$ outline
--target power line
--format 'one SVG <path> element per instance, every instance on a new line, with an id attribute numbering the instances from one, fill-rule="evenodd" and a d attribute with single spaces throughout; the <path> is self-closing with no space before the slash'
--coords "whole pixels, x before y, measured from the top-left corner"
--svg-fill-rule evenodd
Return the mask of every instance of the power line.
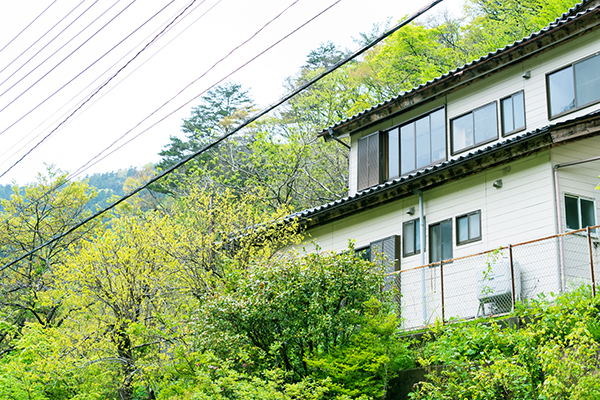
<path id="1" fill-rule="evenodd" d="M 0 73 L 4 72 L 7 68 L 15 62 L 35 45 L 57 26 L 72 13 L 83 4 L 85 0 L 83 0 L 64 16 L 34 42 L 26 49 L 21 52 L 18 56 L 1 70 L 0 69 Z M 77 20 L 84 14 L 83 13 L 77 17 L 64 29 L 57 35 L 47 43 L 31 57 L 24 63 L 13 72 L 10 76 L 0 83 L 0 87 L 3 84 L 22 68 L 38 54 L 46 48 L 48 44 L 52 43 L 53 41 Z M 84 13 L 99 1 L 97 0 L 89 7 L 84 12 Z"/>
<path id="2" fill-rule="evenodd" d="M 250 63 L 280 42 L 288 37 L 342 0 L 339 0 L 305 23 L 256 56 L 213 84 L 208 88 L 203 91 L 174 110 L 170 113 L 112 151 L 92 164 L 92 162 L 143 123 L 163 108 L 180 95 L 187 89 L 205 76 L 223 61 L 229 57 L 240 48 L 249 42 L 268 26 L 293 6 L 300 0 L 296 0 L 288 6 L 282 11 L 264 25 L 247 39 L 235 47 L 226 55 L 217 61 L 197 78 L 188 84 L 175 95 L 133 127 L 114 141 L 108 146 L 77 170 L 73 175 L 74 177 L 80 174 L 95 164 L 121 148 L 128 143 L 178 111 L 188 104 L 202 95 L 212 88 L 232 75 L 236 72 Z"/>
<path id="3" fill-rule="evenodd" d="M 132 58 L 114 74 L 82 103 L 64 120 L 26 153 L 1 174 L 0 173 L 0 178 L 6 174 L 46 140 L 70 118 L 75 114 L 87 103 L 122 71 L 127 67 L 142 53 L 152 44 L 180 17 L 196 2 L 196 0 L 192 0 L 184 10 L 179 14 L 160 32 L 149 42 Z M 0 133 L 1 134 L 6 131 L 6 129 Z"/>
<path id="4" fill-rule="evenodd" d="M 349 56 L 343 59 L 317 76 L 286 95 L 246 120 L 241 124 L 230 132 L 223 135 L 219 138 L 186 157 L 123 197 L 75 225 L 62 234 L 58 235 L 0 268 L 0 272 L 8 268 L 27 257 L 70 234 L 76 230 L 114 208 L 120 204 L 179 168 L 194 158 L 200 155 L 228 138 L 287 101 L 352 60 L 365 52 L 398 30 L 443 1 L 444 0 L 434 0 L 426 6 L 422 8 L 368 44 L 364 46 Z"/>
<path id="5" fill-rule="evenodd" d="M 64 58 L 24 91 L 2 108 L 0 112 L 4 111 L 8 107 L 12 104 L 49 74 L 53 71 L 72 55 L 82 47 L 90 40 L 94 37 L 101 31 L 118 17 L 137 0 L 132 0 L 129 4 L 116 15 L 112 18 L 98 30 L 94 33 L 74 50 L 68 55 Z M 27 115 L 33 111 L 32 110 L 20 118 L 15 122 L 1 132 L 0 131 L 0 135 L 5 132 L 21 120 Z M 0 93 L 0 97 L 22 80 L 22 79 L 16 83 L 8 89 L 1 94 Z M 119 0 L 113 4 L 113 6 L 119 2 Z"/>
<path id="6" fill-rule="evenodd" d="M 15 40 L 27 29 L 40 17 L 54 4 L 55 4 L 57 0 L 55 0 L 47 7 L 24 28 L 0 50 L 0 52 L 1 52 L 7 47 Z"/>
<path id="7" fill-rule="evenodd" d="M 26 135 L 19 139 L 17 142 L 0 154 L 0 160 L 4 159 L 0 164 L 1 166 L 43 133 L 39 133 L 18 149 L 11 155 L 7 157 L 3 157 L 16 147 L 36 130 L 49 121 L 51 117 L 49 117 Z M 177 35 L 150 57 L 144 61 L 126 76 L 95 100 L 92 105 L 101 99 L 107 94 L 111 92 L 114 88 L 130 76 L 147 62 L 176 38 L 202 17 L 223 0 L 218 0 L 210 9 L 199 17 L 190 25 Z M 111 70 L 124 59 L 133 52 L 133 49 L 124 55 L 84 88 L 69 100 L 65 102 L 65 105 L 70 103 L 74 100 L 103 76 Z M 173 25 L 167 29 L 166 33 L 201 6 L 207 0 L 202 0 L 194 9 L 180 19 Z M 74 105 L 67 111 L 55 120 L 52 124 L 61 120 L 78 106 Z M 139 43 L 134 48 L 139 46 L 161 29 L 159 26 L 155 31 L 147 36 Z M 81 115 L 80 112 L 76 117 L 72 118 L 69 123 Z M 58 113 L 64 106 L 57 110 L 54 114 Z M 182 10 L 178 10 L 174 15 L 178 14 Z M 97 86 L 94 91 L 99 88 Z M 64 124 L 61 128 L 65 126 Z"/>

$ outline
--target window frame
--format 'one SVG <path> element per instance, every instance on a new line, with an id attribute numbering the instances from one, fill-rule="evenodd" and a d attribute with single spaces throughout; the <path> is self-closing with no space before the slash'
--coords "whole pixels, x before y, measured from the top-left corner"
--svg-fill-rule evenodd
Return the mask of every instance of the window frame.
<path id="1" fill-rule="evenodd" d="M 424 248 L 420 242 L 421 235 L 420 234 L 420 218 L 416 218 L 408 221 L 403 222 L 402 227 L 402 257 L 405 258 L 416 255 L 421 253 L 421 249 Z M 413 229 L 415 237 L 413 238 L 415 245 L 415 249 L 411 252 L 406 252 L 406 248 L 405 241 L 407 237 L 405 229 L 406 226 L 411 223 L 419 227 L 419 231 L 417 234 L 417 229 Z M 420 248 L 416 249 L 417 238 L 419 241 L 419 247 Z"/>
<path id="2" fill-rule="evenodd" d="M 450 151 L 452 156 L 456 155 L 480 146 L 490 143 L 499 139 L 500 133 L 498 127 L 498 103 L 497 99 L 487 103 L 473 109 L 469 111 L 449 119 L 450 137 Z M 454 149 L 454 133 L 453 122 L 458 119 L 466 116 L 470 114 L 474 115 L 475 112 L 479 110 L 487 107 L 492 104 L 494 104 L 495 114 L 495 120 L 496 136 L 481 142 L 475 142 L 475 140 L 473 145 L 462 148 L 459 150 Z M 473 139 L 475 139 L 475 126 L 473 120 Z"/>
<path id="3" fill-rule="evenodd" d="M 468 244 L 476 242 L 482 240 L 482 229 L 481 214 L 481 210 L 476 210 L 471 212 L 462 214 L 455 217 L 456 235 L 456 245 L 459 246 Z M 468 239 L 460 242 L 460 234 L 459 230 L 460 226 L 459 223 L 459 219 L 466 217 L 469 222 L 469 216 L 479 214 L 478 222 L 479 224 L 479 236 L 471 238 L 468 231 Z M 466 228 L 470 230 L 470 224 L 468 223 Z"/>
<path id="4" fill-rule="evenodd" d="M 600 99 L 579 105 L 577 99 L 577 93 L 575 75 L 575 65 L 586 61 L 595 57 L 600 57 L 600 51 L 599 51 L 568 64 L 564 65 L 549 72 L 545 76 L 547 108 L 548 120 L 552 120 L 593 105 L 600 103 Z M 552 75 L 568 68 L 571 68 L 571 72 L 573 87 L 573 93 L 575 102 L 575 106 L 570 109 L 554 115 L 551 115 L 551 101 L 549 80 L 551 75 Z"/>
<path id="5" fill-rule="evenodd" d="M 453 258 L 453 242 L 452 238 L 453 234 L 452 218 L 448 218 L 429 225 L 428 227 L 429 239 L 429 263 L 436 263 L 441 261 L 445 261 L 449 260 Z M 440 226 L 445 223 L 450 223 L 450 236 L 449 240 L 451 256 L 448 258 L 443 258 L 443 257 L 439 260 L 432 260 L 432 256 L 434 252 L 433 253 L 432 246 L 433 241 L 432 238 L 432 231 L 431 231 L 433 227 Z M 439 248 L 439 252 L 441 255 L 443 248 Z"/>
<path id="6" fill-rule="evenodd" d="M 594 226 L 598 225 L 597 215 L 596 200 L 594 197 L 583 196 L 565 192 L 563 195 L 564 215 L 565 231 L 573 231 L 587 228 L 587 226 Z M 569 197 L 577 199 L 578 211 L 578 222 L 580 227 L 576 229 L 570 228 L 567 225 L 567 207 L 566 198 Z M 594 216 L 593 214 L 594 224 L 590 225 L 583 226 L 581 207 L 581 199 L 592 202 L 593 206 Z M 595 233 L 595 229 L 591 230 Z"/>
<path id="7" fill-rule="evenodd" d="M 499 100 L 500 116 L 500 128 L 502 137 L 505 137 L 526 129 L 526 110 L 524 90 L 520 90 L 507 96 L 503 97 Z M 504 100 L 511 98 L 512 99 L 517 94 L 522 94 L 523 98 L 523 121 L 524 123 L 522 127 L 516 128 L 512 130 L 505 133 L 504 130 L 504 110 L 502 105 Z M 512 102 L 513 108 L 512 113 L 513 111 L 513 125 L 514 123 L 514 99 Z"/>
<path id="8" fill-rule="evenodd" d="M 448 122 L 447 118 L 446 105 L 444 104 L 428 111 L 420 114 L 390 128 L 385 131 L 386 140 L 385 149 L 385 166 L 384 177 L 385 181 L 396 179 L 414 172 L 448 160 Z M 444 157 L 428 164 L 403 173 L 402 170 L 402 159 L 401 154 L 402 150 L 401 129 L 403 127 L 413 123 L 440 110 L 444 111 L 443 115 L 444 125 L 444 137 L 445 141 L 444 146 Z M 394 176 L 388 176 L 389 166 L 389 156 L 388 137 L 389 133 L 397 128 L 398 131 L 398 147 L 397 151 L 399 164 L 398 167 L 398 175 Z M 417 156 L 416 147 L 416 133 L 415 131 L 414 150 L 415 160 Z"/>

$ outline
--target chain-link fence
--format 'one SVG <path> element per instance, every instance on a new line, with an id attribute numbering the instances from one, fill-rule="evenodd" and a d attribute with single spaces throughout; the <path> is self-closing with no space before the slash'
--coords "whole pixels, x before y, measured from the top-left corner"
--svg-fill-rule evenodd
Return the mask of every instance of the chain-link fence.
<path id="1" fill-rule="evenodd" d="M 567 233 L 511 245 L 476 254 L 396 272 L 395 281 L 399 293 L 398 300 L 404 329 L 413 329 L 425 326 L 439 320 L 445 322 L 457 319 L 463 320 L 509 313 L 517 301 L 533 298 L 543 295 L 550 299 L 558 293 L 571 290 L 583 284 L 592 284 L 594 296 L 596 292 L 596 279 L 600 277 L 600 242 L 599 225 Z"/>

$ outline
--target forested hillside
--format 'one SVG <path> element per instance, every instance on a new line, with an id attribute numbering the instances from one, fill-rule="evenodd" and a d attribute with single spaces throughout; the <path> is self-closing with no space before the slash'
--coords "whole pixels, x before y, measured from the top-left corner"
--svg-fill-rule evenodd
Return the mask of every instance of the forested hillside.
<path id="1" fill-rule="evenodd" d="M 69 181 L 68 174 L 53 167 L 39 175 L 37 182 L 23 186 L 9 199 L 2 200 L 0 219 L 0 387 L 0 399 L 274 399 L 315 400 L 381 399 L 387 394 L 389 381 L 404 369 L 441 363 L 453 374 L 420 386 L 415 399 L 442 399 L 447 388 L 458 398 L 498 398 L 515 386 L 525 398 L 561 398 L 563 385 L 578 385 L 579 393 L 597 393 L 597 382 L 597 331 L 593 334 L 596 305 L 585 292 L 566 298 L 550 319 L 518 334 L 505 335 L 495 328 L 447 328 L 435 332 L 443 340 L 416 348 L 411 341 L 399 339 L 399 323 L 393 291 L 383 291 L 384 273 L 376 265 L 356 257 L 351 244 L 344 254 L 290 252 L 303 240 L 301 229 L 291 220 L 281 223 L 291 212 L 345 196 L 347 188 L 348 149 L 343 144 L 318 140 L 315 133 L 338 121 L 545 26 L 575 2 L 562 0 L 503 1 L 467 0 L 464 17 L 453 19 L 438 13 L 425 23 L 408 25 L 359 59 L 343 67 L 228 141 L 197 157 L 168 177 L 78 229 L 72 229 L 114 194 L 128 193 L 174 163 L 233 128 L 255 110 L 256 104 L 242 86 L 231 81 L 208 92 L 182 124 L 182 135 L 170 139 L 157 164 Z M 325 43 L 307 55 L 306 64 L 283 85 L 296 88 L 348 53 L 331 43 Z M 550 305 L 542 301 L 522 313 L 532 318 Z M 569 371 L 554 367 L 553 360 L 574 359 Z M 470 334 L 477 336 L 462 354 L 459 341 Z M 360 41 L 369 41 L 383 26 L 360 35 Z M 460 384 L 473 389 L 459 391 Z M 584 347 L 595 353 L 576 350 Z"/>

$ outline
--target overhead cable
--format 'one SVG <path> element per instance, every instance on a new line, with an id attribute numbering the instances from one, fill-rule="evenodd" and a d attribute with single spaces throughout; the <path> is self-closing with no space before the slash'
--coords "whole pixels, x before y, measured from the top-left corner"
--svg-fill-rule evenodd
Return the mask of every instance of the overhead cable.
<path id="1" fill-rule="evenodd" d="M 99 217 L 158 181 L 167 175 L 184 165 L 192 159 L 200 155 L 228 138 L 287 101 L 360 55 L 362 54 L 398 30 L 443 1 L 444 0 L 435 0 L 430 3 L 407 18 L 349 56 L 341 60 L 317 76 L 286 95 L 246 120 L 233 130 L 223 135 L 216 140 L 204 146 L 196 152 L 190 154 L 183 159 L 162 172 L 128 194 L 71 227 L 70 229 L 38 246 L 12 261 L 4 265 L 0 268 L 0 272 L 8 268 L 45 247 L 63 238 L 88 223 Z"/>
<path id="2" fill-rule="evenodd" d="M 65 119 L 56 127 L 26 153 L 10 166 L 7 170 L 0 174 L 0 178 L 4 176 L 7 173 L 39 146 L 76 113 L 98 93 L 115 78 L 118 74 L 126 68 L 141 54 L 152 44 L 180 17 L 196 2 L 196 0 L 192 0 L 184 10 L 179 14 L 162 30 L 149 42 L 132 58 L 123 66 L 117 71 L 83 102 Z M 0 133 L 1 134 L 7 130 L 5 130 Z"/>
<path id="3" fill-rule="evenodd" d="M 83 0 L 57 22 L 34 42 L 22 52 L 0 71 L 2 73 L 35 45 L 72 13 L 86 1 Z M 0 83 L 0 86 L 13 76 L 20 70 L 51 43 L 61 34 L 84 14 L 88 10 L 94 5 L 96 4 L 98 0 L 96 0 L 92 5 L 87 8 L 84 12 L 77 17 L 65 28 L 58 34 L 48 42 L 44 45 L 32 56 L 24 63 L 20 66 L 8 77 L 4 81 Z"/>
<path id="4" fill-rule="evenodd" d="M 37 134 L 8 157 L 3 157 L 7 154 L 33 133 L 34 131 L 42 126 L 52 118 L 52 115 L 43 121 L 27 134 L 23 136 L 10 147 L 0 154 L 1 166 L 5 163 L 37 138 L 43 134 L 43 131 Z M 159 52 L 191 26 L 190 25 L 180 32 L 172 39 L 151 56 L 145 60 L 127 75 L 96 99 L 90 106 L 94 104 L 102 98 L 135 72 L 144 65 Z M 62 107 L 53 114 L 56 114 L 68 104 L 72 102 L 83 93 L 91 86 L 116 66 L 124 59 L 134 51 L 132 49 L 109 67 L 93 81 L 83 88 L 69 100 L 65 102 L 65 106 Z M 202 0 L 198 5 L 165 31 L 165 33 L 169 31 L 203 4 L 207 0 Z M 77 105 L 73 105 L 70 109 L 57 118 L 51 124 L 57 123 L 77 107 Z M 134 49 L 144 43 L 158 31 L 162 27 L 158 27 L 155 31 L 148 35 L 137 44 Z M 208 11 L 204 13 L 193 22 L 197 21 L 223 0 L 218 0 Z M 69 123 L 81 115 L 81 112 L 69 121 Z M 182 10 L 178 10 L 174 15 L 178 14 Z M 99 84 L 92 92 L 98 89 Z M 64 128 L 64 124 L 61 128 Z"/>
<path id="5" fill-rule="evenodd" d="M 74 50 L 70 53 L 41 77 L 15 98 L 3 107 L 0 111 L 1 112 L 11 105 L 22 96 L 53 71 L 95 36 L 118 17 L 137 0 L 132 0 L 129 4 L 116 15 L 112 18 L 105 24 L 82 43 Z M 8 127 L 3 130 L 0 134 L 1 135 L 21 120 L 27 115 L 33 111 L 32 110 L 15 122 Z M 11 89 L 23 79 L 23 78 L 12 86 L 0 94 L 0 98 L 2 96 Z M 119 2 L 119 0 L 113 4 L 113 6 Z"/>

